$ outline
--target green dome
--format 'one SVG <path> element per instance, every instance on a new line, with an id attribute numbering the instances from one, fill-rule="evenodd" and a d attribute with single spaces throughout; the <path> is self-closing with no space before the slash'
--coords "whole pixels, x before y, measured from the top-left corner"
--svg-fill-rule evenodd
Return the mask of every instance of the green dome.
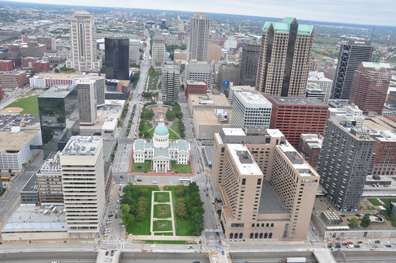
<path id="1" fill-rule="evenodd" d="M 157 126 L 154 131 L 154 134 L 161 135 L 165 135 L 169 134 L 168 128 L 165 126 Z"/>

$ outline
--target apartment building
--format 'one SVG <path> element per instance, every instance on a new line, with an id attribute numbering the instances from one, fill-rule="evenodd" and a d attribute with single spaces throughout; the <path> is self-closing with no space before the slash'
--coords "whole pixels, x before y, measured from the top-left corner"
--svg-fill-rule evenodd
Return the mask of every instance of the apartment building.
<path id="1" fill-rule="evenodd" d="M 295 18 L 287 17 L 281 22 L 265 22 L 262 32 L 261 48 L 258 66 L 256 82 L 256 89 L 261 92 L 267 98 L 270 96 L 295 97 L 305 97 L 306 86 L 308 77 L 310 61 L 314 35 L 314 27 L 310 25 L 299 24 Z"/>
<path id="2" fill-rule="evenodd" d="M 21 88 L 25 86 L 28 82 L 28 79 L 25 71 L 9 71 L 5 72 L 0 73 L 0 85 L 4 88 Z"/>
<path id="3" fill-rule="evenodd" d="M 321 175 L 320 183 L 323 188 L 323 192 L 327 195 L 330 201 L 335 207 L 341 211 L 357 211 L 359 207 L 361 198 L 373 155 L 375 141 L 371 139 L 367 131 L 353 126 L 354 121 L 344 116 L 340 116 L 336 115 L 327 121 L 317 172 Z"/>
<path id="4" fill-rule="evenodd" d="M 60 158 L 65 210 L 68 234 L 72 238 L 93 238 L 98 236 L 104 215 L 105 203 L 104 163 L 103 152 L 103 141 L 101 137 L 95 136 L 72 136 L 69 141 L 61 153 Z"/>
<path id="5" fill-rule="evenodd" d="M 216 61 L 220 61 L 222 56 L 222 47 L 217 45 L 218 44 L 210 43 L 208 47 L 208 59 Z"/>
<path id="6" fill-rule="evenodd" d="M 307 233 L 314 200 L 319 179 L 319 175 L 313 170 L 287 141 L 282 133 L 275 129 L 247 129 L 223 128 L 220 133 L 215 133 L 212 170 L 211 176 L 216 198 L 222 202 L 221 206 L 216 206 L 220 212 L 221 225 L 227 240 L 232 241 L 246 241 L 271 239 L 272 240 L 296 240 L 305 239 Z"/>
<path id="7" fill-rule="evenodd" d="M 77 89 L 78 89 L 79 110 L 80 124 L 83 125 L 94 125 L 98 118 L 97 114 L 98 98 L 104 102 L 105 92 L 105 82 L 104 78 L 98 77 L 89 77 L 87 78 L 83 78 L 76 80 Z M 97 95 L 101 95 L 100 97 Z"/>
<path id="8" fill-rule="evenodd" d="M 208 88 L 212 88 L 213 70 L 213 68 L 211 64 L 207 62 L 190 61 L 186 63 L 185 71 L 184 86 L 188 85 L 187 84 L 187 80 L 200 81 L 206 81 L 208 85 Z"/>
<path id="9" fill-rule="evenodd" d="M 392 176 L 396 174 L 396 135 L 389 131 L 380 131 L 381 136 L 375 138 L 375 147 L 374 145 L 375 160 L 373 170 L 373 175 L 387 175 Z"/>
<path id="10" fill-rule="evenodd" d="M 180 70 L 171 66 L 167 66 L 162 69 L 162 88 L 161 86 L 162 101 L 178 101 L 179 97 L 180 83 Z"/>

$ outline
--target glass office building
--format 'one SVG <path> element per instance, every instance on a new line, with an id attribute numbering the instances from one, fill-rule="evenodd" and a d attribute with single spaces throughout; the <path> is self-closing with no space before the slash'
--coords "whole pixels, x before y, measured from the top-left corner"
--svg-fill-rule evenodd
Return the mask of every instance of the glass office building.
<path id="1" fill-rule="evenodd" d="M 106 79 L 129 80 L 129 38 L 105 38 L 105 57 Z"/>
<path id="2" fill-rule="evenodd" d="M 40 122 L 43 146 L 44 158 L 47 158 L 51 152 L 56 152 L 63 149 L 71 136 L 79 135 L 80 131 L 78 100 L 78 93 L 76 85 L 61 85 L 52 87 L 39 97 L 38 98 Z"/>

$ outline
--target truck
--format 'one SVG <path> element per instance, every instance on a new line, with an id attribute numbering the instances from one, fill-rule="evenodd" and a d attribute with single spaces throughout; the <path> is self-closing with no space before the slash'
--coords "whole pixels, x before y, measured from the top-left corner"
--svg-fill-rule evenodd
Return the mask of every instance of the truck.
<path id="1" fill-rule="evenodd" d="M 306 262 L 306 258 L 304 257 L 295 257 L 293 258 L 285 258 L 281 260 L 280 259 L 280 263 L 304 263 Z"/>

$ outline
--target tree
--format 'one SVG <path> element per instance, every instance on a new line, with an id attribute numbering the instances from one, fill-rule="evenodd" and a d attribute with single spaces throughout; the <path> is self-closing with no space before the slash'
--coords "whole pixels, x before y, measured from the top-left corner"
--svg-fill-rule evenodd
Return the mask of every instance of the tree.
<path id="1" fill-rule="evenodd" d="M 128 214 L 130 210 L 130 208 L 128 204 L 122 204 L 121 206 L 121 210 L 124 214 Z"/>
<path id="2" fill-rule="evenodd" d="M 179 205 L 178 203 L 176 210 L 176 214 L 183 220 L 187 218 L 188 218 L 188 214 L 187 209 L 185 203 L 180 203 Z"/>
<path id="3" fill-rule="evenodd" d="M 144 134 L 145 139 L 146 138 L 149 138 L 150 136 L 149 132 L 147 130 Z"/>
<path id="4" fill-rule="evenodd" d="M 173 60 L 174 60 L 174 53 L 171 53 L 169 56 L 170 59 Z"/>
<path id="5" fill-rule="evenodd" d="M 141 132 L 139 132 L 139 136 L 140 138 L 143 137 L 143 133 Z"/>
<path id="6" fill-rule="evenodd" d="M 55 68 L 54 72 L 57 73 L 61 72 L 58 70 L 60 69 Z"/>
<path id="7" fill-rule="evenodd" d="M 184 84 L 181 84 L 181 87 L 184 92 L 185 86 L 184 88 Z"/>
<path id="8" fill-rule="evenodd" d="M 355 217 L 354 217 L 350 219 L 349 224 L 350 227 L 353 228 L 357 227 L 359 223 L 359 220 Z"/>
<path id="9" fill-rule="evenodd" d="M 130 182 L 128 182 L 128 184 L 123 188 L 123 192 L 125 193 L 130 192 L 132 194 L 136 191 L 136 187 Z"/>
<path id="10" fill-rule="evenodd" d="M 38 72 L 35 70 L 31 70 L 30 73 L 31 76 L 33 76 Z"/>
<path id="11" fill-rule="evenodd" d="M 125 227 L 127 227 L 132 223 L 135 218 L 132 214 L 128 213 L 127 214 L 121 215 L 118 216 L 123 220 L 123 225 L 124 223 Z"/>
<path id="12" fill-rule="evenodd" d="M 178 185 L 176 190 L 176 194 L 181 197 L 182 196 L 184 195 L 185 189 L 184 191 L 184 186 L 182 185 Z"/>
<path id="13" fill-rule="evenodd" d="M 10 169 L 8 171 L 11 175 L 12 170 Z"/>
<path id="14" fill-rule="evenodd" d="M 136 219 L 139 221 L 143 221 L 146 217 L 146 213 L 140 212 L 138 214 L 137 212 Z"/>
<path id="15" fill-rule="evenodd" d="M 139 190 L 139 194 L 142 196 L 146 196 L 148 192 L 148 190 L 149 189 L 143 188 Z"/>
<path id="16" fill-rule="evenodd" d="M 365 210 L 365 206 L 361 205 L 360 207 L 359 205 L 359 210 Z"/>
<path id="17" fill-rule="evenodd" d="M 365 214 L 361 222 L 361 226 L 367 227 L 369 226 L 371 222 L 370 218 L 370 214 Z"/>

